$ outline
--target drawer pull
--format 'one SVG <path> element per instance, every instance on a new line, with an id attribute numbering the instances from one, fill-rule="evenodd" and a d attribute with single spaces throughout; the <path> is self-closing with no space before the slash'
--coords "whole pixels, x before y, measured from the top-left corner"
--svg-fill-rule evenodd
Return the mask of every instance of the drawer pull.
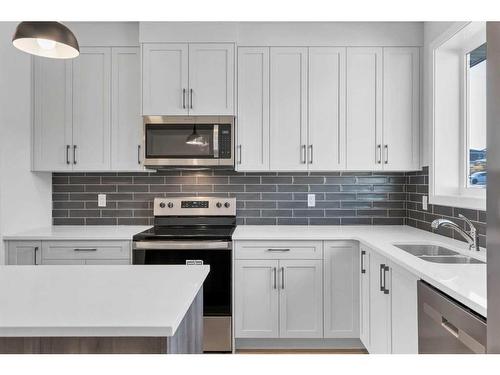
<path id="1" fill-rule="evenodd" d="M 288 252 L 291 250 L 288 248 L 270 248 L 268 249 L 267 250 L 267 251 L 272 252 Z"/>
<path id="2" fill-rule="evenodd" d="M 97 251 L 97 248 L 75 248 L 74 251 L 81 252 L 93 252 Z"/>

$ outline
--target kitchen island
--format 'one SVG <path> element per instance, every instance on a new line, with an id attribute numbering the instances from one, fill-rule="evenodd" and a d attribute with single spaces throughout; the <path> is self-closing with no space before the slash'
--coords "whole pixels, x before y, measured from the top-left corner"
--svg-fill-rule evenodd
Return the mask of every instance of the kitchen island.
<path id="1" fill-rule="evenodd" d="M 160 266 L 77 266 L 0 266 L 0 354 L 26 353 L 55 354 L 121 354 L 202 353 L 203 319 L 202 287 L 209 271 L 209 266 L 164 265 Z"/>

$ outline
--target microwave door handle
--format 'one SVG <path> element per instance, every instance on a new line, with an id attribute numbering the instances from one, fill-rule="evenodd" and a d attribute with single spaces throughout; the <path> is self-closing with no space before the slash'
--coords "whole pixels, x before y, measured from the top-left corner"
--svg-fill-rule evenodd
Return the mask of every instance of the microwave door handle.
<path id="1" fill-rule="evenodd" d="M 219 126 L 218 124 L 214 124 L 213 127 L 213 155 L 215 159 L 219 158 Z"/>

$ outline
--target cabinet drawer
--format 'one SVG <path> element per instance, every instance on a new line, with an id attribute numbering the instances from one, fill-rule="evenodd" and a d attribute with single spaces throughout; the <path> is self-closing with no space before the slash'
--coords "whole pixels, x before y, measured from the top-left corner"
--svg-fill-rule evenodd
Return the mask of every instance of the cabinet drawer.
<path id="1" fill-rule="evenodd" d="M 323 250 L 322 241 L 236 241 L 235 248 L 235 258 L 238 259 L 322 259 L 323 255 Z"/>
<path id="2" fill-rule="evenodd" d="M 54 260 L 71 259 L 130 259 L 130 241 L 48 241 L 44 241 L 42 244 L 42 260 L 52 259 Z"/>

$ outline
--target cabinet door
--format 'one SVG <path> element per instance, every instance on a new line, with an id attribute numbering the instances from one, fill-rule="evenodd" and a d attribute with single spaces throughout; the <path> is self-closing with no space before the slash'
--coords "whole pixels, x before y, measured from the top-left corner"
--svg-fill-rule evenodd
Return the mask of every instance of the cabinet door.
<path id="1" fill-rule="evenodd" d="M 324 247 L 324 337 L 329 338 L 355 338 L 359 337 L 359 253 L 358 247 L 355 243 L 346 241 L 326 241 Z"/>
<path id="2" fill-rule="evenodd" d="M 323 337 L 323 306 L 322 302 L 323 298 L 322 283 L 322 260 L 280 260 L 279 268 L 280 306 L 279 310 L 280 320 L 280 338 L 318 338 Z"/>
<path id="3" fill-rule="evenodd" d="M 144 115 L 184 115 L 188 114 L 187 92 L 188 90 L 188 44 L 180 44 L 158 43 L 151 44 L 145 43 L 142 48 L 142 75 L 143 79 L 142 88 L 142 94 L 143 106 L 142 111 Z"/>
<path id="4" fill-rule="evenodd" d="M 189 111 L 190 115 L 234 115 L 234 44 L 207 44 L 189 44 Z"/>
<path id="5" fill-rule="evenodd" d="M 85 262 L 86 265 L 129 265 L 130 261 L 127 259 L 86 259 Z"/>
<path id="6" fill-rule="evenodd" d="M 370 275 L 371 253 L 368 249 L 361 245 L 360 248 L 360 315 L 360 339 L 367 350 L 370 351 Z"/>
<path id="7" fill-rule="evenodd" d="M 7 241 L 7 265 L 33 265 L 40 264 L 40 259 L 41 241 Z"/>
<path id="8" fill-rule="evenodd" d="M 238 112 L 237 119 L 238 139 L 236 167 L 238 171 L 260 171 L 269 169 L 269 48 L 264 47 L 260 48 L 240 47 L 238 51 Z"/>
<path id="9" fill-rule="evenodd" d="M 111 70 L 111 49 L 106 47 L 81 48 L 79 57 L 73 61 L 73 143 L 74 150 L 73 170 L 84 170 L 97 171 L 110 169 L 110 134 Z"/>
<path id="10" fill-rule="evenodd" d="M 347 107 L 346 111 L 347 131 L 346 145 L 347 149 L 347 170 L 378 170 L 382 168 L 382 48 L 366 48 L 354 47 L 347 49 Z"/>
<path id="11" fill-rule="evenodd" d="M 391 264 L 391 285 L 390 289 L 391 299 L 391 322 L 391 345 L 393 354 L 418 354 L 418 324 L 417 277 L 397 265 Z"/>
<path id="12" fill-rule="evenodd" d="M 270 170 L 294 171 L 299 170 L 308 170 L 306 153 L 307 143 L 307 48 L 285 47 L 271 48 L 270 97 Z"/>
<path id="13" fill-rule="evenodd" d="M 390 295 L 381 290 L 384 284 L 384 272 L 385 272 L 385 287 L 390 291 L 390 278 L 387 271 L 383 270 L 383 266 L 389 267 L 386 259 L 377 253 L 371 250 L 370 259 L 370 321 L 369 325 L 370 329 L 370 343 L 369 352 L 376 354 L 389 354 L 391 351 L 391 336 Z"/>
<path id="14" fill-rule="evenodd" d="M 419 168 L 419 58 L 419 48 L 400 48 L 384 48 L 383 119 L 384 170 L 410 170 Z"/>
<path id="15" fill-rule="evenodd" d="M 308 158 L 309 170 L 321 170 L 325 171 L 340 170 L 345 167 L 345 87 L 346 80 L 345 69 L 345 48 L 338 48 L 320 47 L 318 48 L 309 48 L 309 70 L 308 101 L 309 105 L 308 138 Z"/>
<path id="16" fill-rule="evenodd" d="M 140 112 L 140 52 L 139 47 L 123 47 L 121 48 L 112 48 L 112 95 L 111 150 L 111 168 L 114 170 L 141 170 L 141 157 L 140 153 L 142 126 L 142 118 Z"/>
<path id="17" fill-rule="evenodd" d="M 235 300 L 234 304 L 235 322 L 235 337 L 240 338 L 275 338 L 279 337 L 278 310 L 278 260 L 236 260 L 234 265 L 235 275 L 235 285 L 234 290 Z"/>
<path id="18" fill-rule="evenodd" d="M 43 261 L 43 265 L 83 265 L 85 264 L 85 260 L 75 259 L 46 259 L 44 260 Z"/>
<path id="19" fill-rule="evenodd" d="M 71 153 L 69 149 L 72 145 L 72 65 L 69 61 L 34 57 L 33 62 L 34 117 L 33 128 L 33 171 L 66 171 L 72 169 Z"/>

